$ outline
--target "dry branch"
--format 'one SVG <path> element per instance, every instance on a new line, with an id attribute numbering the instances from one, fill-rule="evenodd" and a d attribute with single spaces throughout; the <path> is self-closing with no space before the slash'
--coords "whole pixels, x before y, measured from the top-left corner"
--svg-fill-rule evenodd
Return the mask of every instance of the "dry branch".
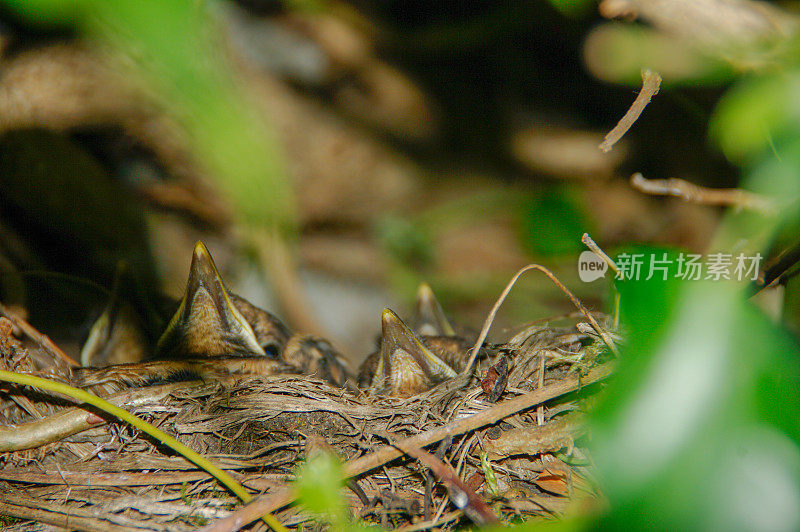
<path id="1" fill-rule="evenodd" d="M 604 152 L 610 151 L 613 147 L 632 126 L 639 117 L 652 98 L 658 93 L 661 83 L 661 79 L 660 75 L 647 69 L 643 69 L 642 74 L 643 86 L 633 103 L 626 113 L 617 124 L 605 137 L 599 148 Z"/>
<path id="2" fill-rule="evenodd" d="M 33 448 L 52 443 L 102 424 L 104 420 L 95 414 L 95 410 L 87 405 L 70 407 L 48 417 L 16 426 L 0 426 L 0 452 L 14 451 Z M 104 398 L 115 405 L 129 409 L 146 404 L 155 403 L 162 400 L 175 390 L 198 385 L 203 383 L 197 382 L 162 385 L 144 388 L 131 389 Z"/>
<path id="3" fill-rule="evenodd" d="M 739 189 L 712 189 L 699 186 L 679 178 L 657 179 L 645 179 L 641 173 L 634 173 L 631 177 L 630 182 L 633 187 L 642 192 L 654 195 L 669 195 L 677 197 L 689 202 L 707 205 L 714 205 L 731 206 L 744 209 L 757 211 L 763 214 L 772 215 L 776 214 L 776 206 L 771 200 L 758 194 Z"/>
<path id="4" fill-rule="evenodd" d="M 141 532 L 145 530 L 156 530 L 156 528 L 143 526 L 138 522 L 120 517 L 117 519 L 117 523 L 110 523 L 106 519 L 96 517 L 91 511 L 72 506 L 55 504 L 51 501 L 40 500 L 32 497 L 4 494 L 3 499 L 0 503 L 0 514 L 18 518 L 38 521 L 66 529 L 76 529 L 91 532 Z M 122 521 L 126 524 L 118 524 Z"/>
<path id="5" fill-rule="evenodd" d="M 451 500 L 461 510 L 474 522 L 479 525 L 498 524 L 498 520 L 484 500 L 476 494 L 474 490 L 461 480 L 455 470 L 449 464 L 445 464 L 441 459 L 417 447 L 405 445 L 392 439 L 391 444 L 411 456 L 419 460 L 433 471 L 446 487 Z"/>

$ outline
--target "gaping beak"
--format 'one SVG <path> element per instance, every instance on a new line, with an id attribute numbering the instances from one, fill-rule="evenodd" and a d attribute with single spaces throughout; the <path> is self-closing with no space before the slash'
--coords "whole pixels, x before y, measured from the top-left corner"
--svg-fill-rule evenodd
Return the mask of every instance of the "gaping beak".
<path id="1" fill-rule="evenodd" d="M 221 356 L 266 356 L 264 350 L 259 344 L 252 328 L 240 311 L 236 308 L 223 282 L 208 250 L 202 242 L 198 242 L 194 249 L 186 290 L 178 309 L 158 342 L 157 351 L 158 358 L 201 358 Z"/>
<path id="2" fill-rule="evenodd" d="M 449 378 L 455 377 L 457 373 L 426 347 L 408 326 L 391 310 L 385 309 L 382 314 L 382 332 L 380 356 L 371 387 L 373 393 L 387 393 L 394 396 L 406 397 L 420 393 Z"/>
<path id="3" fill-rule="evenodd" d="M 456 336 L 455 331 L 447 319 L 441 306 L 434 294 L 430 286 L 426 283 L 422 283 L 418 288 L 414 323 L 415 329 L 418 334 L 430 336 Z"/>

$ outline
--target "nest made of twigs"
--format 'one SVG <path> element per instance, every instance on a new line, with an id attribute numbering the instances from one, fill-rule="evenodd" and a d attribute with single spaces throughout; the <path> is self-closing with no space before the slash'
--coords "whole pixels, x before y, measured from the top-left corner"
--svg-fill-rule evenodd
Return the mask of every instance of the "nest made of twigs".
<path id="1" fill-rule="evenodd" d="M 410 399 L 375 397 L 334 387 L 313 378 L 292 375 L 227 377 L 218 381 L 173 383 L 120 392 L 109 398 L 177 438 L 233 474 L 249 491 L 263 495 L 263 504 L 288 526 L 312 520 L 300 507 L 284 508 L 297 464 L 315 449 L 324 448 L 340 456 L 346 474 L 354 479 L 346 493 L 352 516 L 385 526 L 412 529 L 455 527 L 470 515 L 471 507 L 450 500 L 459 489 L 466 489 L 484 501 L 500 521 L 508 522 L 520 516 L 560 515 L 574 499 L 597 496 L 581 443 L 581 397 L 610 372 L 607 364 L 599 364 L 600 341 L 574 327 L 555 328 L 530 327 L 480 360 L 475 376 L 466 386 L 450 390 L 446 384 Z M 36 432 L 40 444 L 59 422 L 64 436 L 30 449 L 0 453 L 0 514 L 70 528 L 89 530 L 189 530 L 230 515 L 238 502 L 204 471 L 128 426 L 110 421 L 87 430 L 87 411 L 32 389 L 5 385 L 0 392 L 0 443 L 19 440 L 19 432 Z M 0 343 L 0 357 L 6 369 L 30 369 L 29 351 L 13 338 L 7 325 Z M 431 469 L 409 454 L 430 453 L 453 469 L 464 486 L 456 486 L 448 471 Z M 488 401 L 499 370 L 503 388 L 496 402 Z"/>

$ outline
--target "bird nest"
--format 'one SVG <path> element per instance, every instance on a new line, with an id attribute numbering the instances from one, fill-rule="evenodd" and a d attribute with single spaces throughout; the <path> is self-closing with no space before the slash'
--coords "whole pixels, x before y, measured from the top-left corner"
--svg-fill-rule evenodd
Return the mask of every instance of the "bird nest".
<path id="1" fill-rule="evenodd" d="M 399 399 L 334 387 L 323 381 L 301 375 L 231 376 L 212 381 L 177 382 L 124 390 L 105 398 L 132 412 L 203 455 L 230 474 L 256 497 L 246 508 L 207 473 L 156 440 L 94 408 L 28 387 L 3 384 L 0 390 L 0 513 L 12 528 L 29 530 L 44 524 L 79 530 L 188 530 L 206 526 L 228 531 L 246 524 L 256 530 L 267 526 L 254 519 L 270 511 L 287 527 L 317 522 L 295 499 L 293 484 L 299 463 L 323 449 L 338 456 L 349 481 L 342 493 L 352 517 L 402 530 L 455 527 L 470 522 L 510 522 L 522 516 L 550 517 L 560 515 L 574 500 L 598 497 L 585 448 L 582 412 L 586 401 L 610 372 L 599 337 L 579 323 L 564 327 L 530 326 L 505 343 L 489 348 L 470 378 L 453 379 L 412 398 Z M 69 374 L 56 349 L 41 340 L 32 343 L 16 325 L 0 317 L 0 362 L 2 369 L 24 373 L 44 366 L 56 380 Z"/>

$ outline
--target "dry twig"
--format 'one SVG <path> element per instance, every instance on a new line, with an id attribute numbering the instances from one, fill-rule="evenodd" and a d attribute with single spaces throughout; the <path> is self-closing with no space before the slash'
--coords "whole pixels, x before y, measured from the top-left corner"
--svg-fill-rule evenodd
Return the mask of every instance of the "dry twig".
<path id="1" fill-rule="evenodd" d="M 642 74 L 643 86 L 630 108 L 613 129 L 605 136 L 604 140 L 598 147 L 604 152 L 608 152 L 613 148 L 614 144 L 618 142 L 636 121 L 654 96 L 658 93 L 660 87 L 661 79 L 660 75 L 647 69 L 643 69 Z"/>
<path id="2" fill-rule="evenodd" d="M 81 366 L 77 362 L 70 357 L 61 349 L 48 337 L 37 330 L 26 321 L 18 316 L 4 305 L 0 302 L 0 314 L 7 318 L 27 336 L 38 344 L 56 358 L 64 362 L 69 366 L 74 367 Z"/>
<path id="3" fill-rule="evenodd" d="M 0 426 L 0 452 L 14 451 L 33 448 L 52 443 L 102 424 L 104 420 L 96 415 L 93 409 L 87 405 L 67 408 L 48 417 L 16 426 Z M 157 403 L 175 390 L 203 384 L 199 381 L 178 383 L 142 388 L 131 389 L 104 398 L 115 405 L 129 409 L 145 404 Z"/>
<path id="4" fill-rule="evenodd" d="M 462 481 L 452 467 L 436 457 L 417 447 L 404 444 L 389 437 L 391 444 L 411 456 L 419 460 L 433 471 L 446 487 L 451 501 L 474 522 L 479 525 L 495 524 L 499 522 L 486 503 L 468 486 Z"/>
<path id="5" fill-rule="evenodd" d="M 768 215 L 775 215 L 777 210 L 775 204 L 770 199 L 755 193 L 739 189 L 713 189 L 699 186 L 679 178 L 657 179 L 645 179 L 642 174 L 637 172 L 630 177 L 630 185 L 642 192 L 653 195 L 669 195 L 677 197 L 689 202 L 706 205 L 727 206 L 756 211 Z"/>

